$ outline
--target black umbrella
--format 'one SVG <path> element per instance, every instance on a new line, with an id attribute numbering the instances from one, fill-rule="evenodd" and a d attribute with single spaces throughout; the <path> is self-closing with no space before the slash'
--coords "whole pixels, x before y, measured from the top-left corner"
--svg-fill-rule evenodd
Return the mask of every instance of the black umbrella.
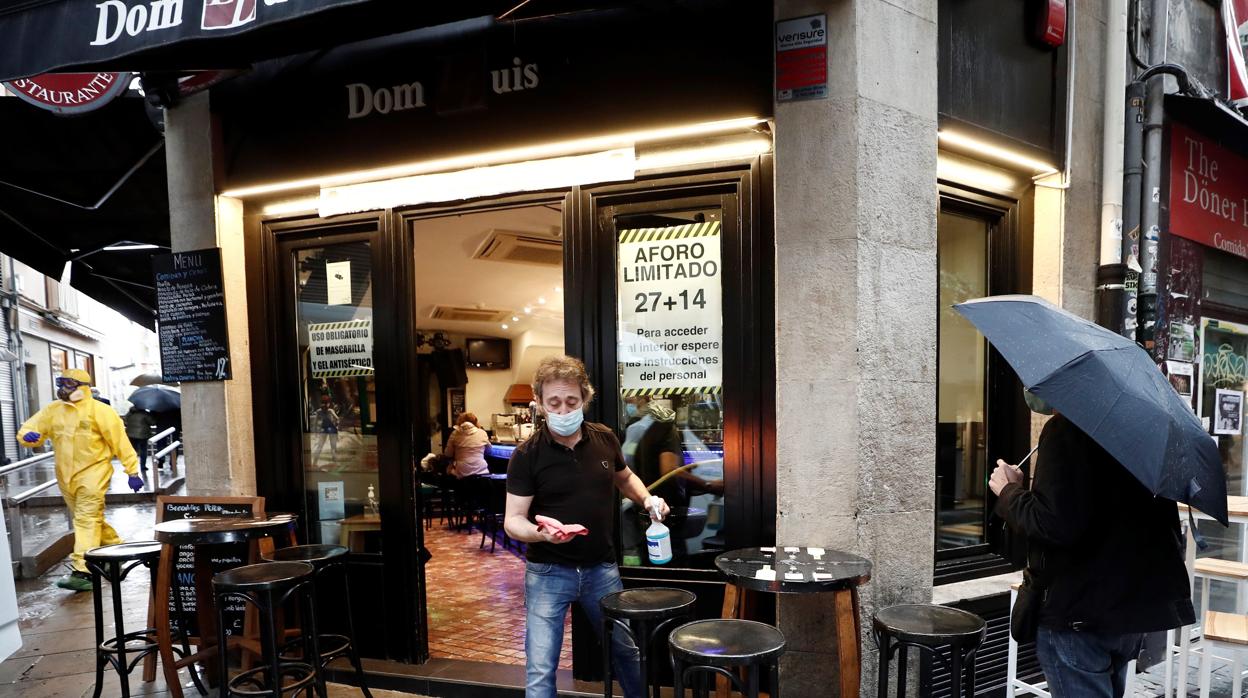
<path id="1" fill-rule="evenodd" d="M 137 389 L 130 395 L 129 402 L 137 408 L 153 412 L 165 412 L 181 410 L 181 396 L 179 390 L 165 385 L 148 385 Z"/>
<path id="2" fill-rule="evenodd" d="M 1130 340 L 1033 296 L 1018 295 L 981 298 L 953 306 L 977 327 L 1011 365 L 1025 385 L 1099 443 L 1155 495 L 1189 504 L 1227 525 L 1226 477 L 1216 444 L 1144 350 Z"/>

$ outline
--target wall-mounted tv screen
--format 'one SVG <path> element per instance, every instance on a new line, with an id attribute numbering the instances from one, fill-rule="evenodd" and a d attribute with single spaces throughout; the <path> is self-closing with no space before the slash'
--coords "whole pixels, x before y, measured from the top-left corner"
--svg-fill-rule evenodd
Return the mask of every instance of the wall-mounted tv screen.
<path id="1" fill-rule="evenodd" d="M 467 363 L 469 367 L 479 369 L 510 369 L 510 340 L 505 338 L 467 338 L 466 345 Z"/>

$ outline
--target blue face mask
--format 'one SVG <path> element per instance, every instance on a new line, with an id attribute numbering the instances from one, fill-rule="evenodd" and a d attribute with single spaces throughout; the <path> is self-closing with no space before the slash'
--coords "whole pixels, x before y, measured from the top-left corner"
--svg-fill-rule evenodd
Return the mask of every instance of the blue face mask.
<path id="1" fill-rule="evenodd" d="M 632 403 L 626 403 L 624 407 L 625 415 L 630 419 L 637 416 L 638 410 L 636 405 Z"/>
<path id="2" fill-rule="evenodd" d="M 566 437 L 574 434 L 581 428 L 583 421 L 583 412 L 580 408 L 566 414 L 562 414 L 546 413 L 546 422 L 551 431 L 557 435 Z"/>

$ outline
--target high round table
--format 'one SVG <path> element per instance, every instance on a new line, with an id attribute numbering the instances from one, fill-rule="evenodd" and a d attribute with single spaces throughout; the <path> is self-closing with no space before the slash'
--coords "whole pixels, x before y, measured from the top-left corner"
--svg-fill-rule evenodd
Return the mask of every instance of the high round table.
<path id="1" fill-rule="evenodd" d="M 154 538 L 162 544 L 154 602 L 160 659 L 171 698 L 183 698 L 182 688 L 177 675 L 179 669 L 207 659 L 219 650 L 216 638 L 216 614 L 214 597 L 211 591 L 211 551 L 207 546 L 244 542 L 249 542 L 249 562 L 259 562 L 261 553 L 273 550 L 273 539 L 281 537 L 293 543 L 296 518 L 289 514 L 276 514 L 262 519 L 218 518 L 177 519 L 156 524 Z M 199 633 L 196 652 L 180 658 L 173 653 L 173 636 L 170 625 L 169 599 L 173 588 L 178 549 L 183 544 L 194 548 L 194 573 L 196 608 Z M 206 672 L 211 679 L 214 675 L 215 663 L 205 662 Z M 229 638 L 241 642 L 242 638 Z"/>
<path id="2" fill-rule="evenodd" d="M 840 696 L 859 696 L 861 677 L 861 656 L 858 587 L 870 580 L 872 568 L 871 562 L 859 556 L 831 549 L 805 546 L 780 546 L 747 548 L 725 552 L 716 557 L 715 566 L 731 581 L 725 592 L 723 617 L 746 618 L 752 605 L 747 594 L 760 592 L 801 594 L 808 593 L 832 593 L 835 613 L 840 669 Z M 721 694 L 727 691 L 726 680 L 722 686 Z"/>

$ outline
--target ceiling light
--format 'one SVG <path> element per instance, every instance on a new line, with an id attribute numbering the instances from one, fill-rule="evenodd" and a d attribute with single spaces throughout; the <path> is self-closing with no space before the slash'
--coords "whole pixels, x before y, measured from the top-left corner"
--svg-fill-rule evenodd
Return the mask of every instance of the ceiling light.
<path id="1" fill-rule="evenodd" d="M 532 308 L 528 306 L 523 307 L 523 312 L 526 314 L 531 314 L 532 310 Z"/>
<path id="2" fill-rule="evenodd" d="M 645 153 L 637 157 L 636 169 L 641 170 L 659 169 L 696 163 L 703 163 L 751 158 L 770 151 L 772 147 L 771 138 L 765 135 L 755 135 L 725 143 L 688 148 L 683 148 Z"/>
<path id="3" fill-rule="evenodd" d="M 1057 168 L 1050 164 L 969 136 L 942 130 L 937 133 L 940 142 L 961 147 L 980 155 L 1031 169 L 1038 174 L 1046 174 L 1058 172 Z"/>
<path id="4" fill-rule="evenodd" d="M 511 319 L 513 322 L 517 322 L 521 319 L 517 316 L 512 315 Z"/>
<path id="5" fill-rule="evenodd" d="M 505 330 L 509 329 L 509 325 L 505 323 L 501 324 L 501 329 Z"/>
<path id="6" fill-rule="evenodd" d="M 556 286 L 554 290 L 555 290 L 556 293 L 561 293 L 564 291 L 563 290 L 562 286 Z"/>
<path id="7" fill-rule="evenodd" d="M 637 144 L 744 130 L 765 122 L 762 118 L 750 116 L 578 139 L 430 160 L 417 161 L 389 167 L 350 171 L 323 176 L 236 188 L 222 192 L 225 196 L 245 197 L 277 192 L 326 187 L 476 167 L 487 165 L 562 156 L 630 146 Z"/>
<path id="8" fill-rule="evenodd" d="M 539 305 L 543 305 L 547 302 L 545 298 L 546 297 L 538 297 L 537 301 Z"/>

